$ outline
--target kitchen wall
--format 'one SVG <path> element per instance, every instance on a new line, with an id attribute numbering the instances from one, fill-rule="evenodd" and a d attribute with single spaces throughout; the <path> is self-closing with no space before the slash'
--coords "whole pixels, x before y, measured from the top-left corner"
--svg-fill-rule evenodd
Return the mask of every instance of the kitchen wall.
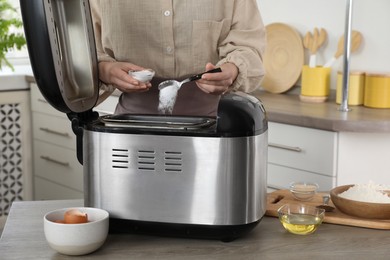
<path id="1" fill-rule="evenodd" d="M 319 65 L 325 63 L 329 58 L 333 56 L 337 48 L 337 44 L 339 39 L 344 32 L 347 0 L 257 0 L 261 14 L 266 25 L 271 23 L 278 22 L 286 23 L 296 28 L 303 37 L 307 31 L 312 31 L 314 27 L 325 28 L 328 32 L 329 37 L 327 42 L 317 55 L 317 60 Z M 353 0 L 353 29 L 358 30 L 363 34 L 364 38 L 363 44 L 359 50 L 351 55 L 351 69 L 360 71 L 386 73 L 390 75 L 390 0 Z M 342 70 L 343 64 L 342 57 L 333 65 L 332 80 L 332 88 L 335 88 L 335 76 L 338 70 Z M 18 59 L 25 63 L 24 59 L 28 52 L 25 50 L 22 52 L 11 53 L 10 57 L 13 63 L 18 63 Z M 8 0 L 17 7 L 19 4 L 19 0 Z M 306 63 L 308 60 L 308 52 L 306 52 Z"/>
<path id="2" fill-rule="evenodd" d="M 257 0 L 261 14 L 266 25 L 271 23 L 278 22 L 286 23 L 295 27 L 303 37 L 307 31 L 313 31 L 314 27 L 325 28 L 328 32 L 328 41 L 325 46 L 321 49 L 317 55 L 318 66 L 324 63 L 335 53 L 337 47 L 337 43 L 340 37 L 344 32 L 345 26 L 346 8 L 347 0 Z M 390 0 L 353 0 L 353 19 L 352 26 L 354 30 L 358 30 L 363 34 L 364 38 L 363 44 L 359 50 L 351 55 L 351 70 L 356 70 L 370 72 L 377 72 L 390 74 Z M 342 57 L 333 65 L 332 82 L 332 88 L 335 88 L 335 76 L 338 70 L 342 70 L 343 66 Z M 306 62 L 307 64 L 309 55 L 306 51 Z"/>

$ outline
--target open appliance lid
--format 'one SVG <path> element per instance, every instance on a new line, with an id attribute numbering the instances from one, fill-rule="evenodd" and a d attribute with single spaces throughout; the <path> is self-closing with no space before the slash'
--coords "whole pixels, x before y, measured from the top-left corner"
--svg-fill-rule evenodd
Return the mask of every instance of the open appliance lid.
<path id="1" fill-rule="evenodd" d="M 43 95 L 50 104 L 59 111 L 66 113 L 73 112 L 78 113 L 88 111 L 94 107 L 99 95 L 99 86 L 96 50 L 89 4 L 89 0 L 20 0 L 21 10 L 29 54 L 33 72 L 38 86 Z"/>

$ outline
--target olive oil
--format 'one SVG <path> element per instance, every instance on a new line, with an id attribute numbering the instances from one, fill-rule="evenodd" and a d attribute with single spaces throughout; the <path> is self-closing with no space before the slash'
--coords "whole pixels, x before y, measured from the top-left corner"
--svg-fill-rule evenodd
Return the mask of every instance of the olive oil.
<path id="1" fill-rule="evenodd" d="M 304 235 L 310 234 L 314 232 L 320 224 L 321 224 L 322 220 L 320 217 L 312 215 L 306 214 L 291 214 L 289 215 L 283 215 L 280 219 L 284 227 L 290 232 L 295 234 Z"/>

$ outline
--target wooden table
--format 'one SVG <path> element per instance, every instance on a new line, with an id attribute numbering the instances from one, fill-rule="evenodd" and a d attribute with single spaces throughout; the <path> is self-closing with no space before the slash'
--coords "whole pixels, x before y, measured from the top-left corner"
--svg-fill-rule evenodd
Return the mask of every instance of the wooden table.
<path id="1" fill-rule="evenodd" d="M 280 224 L 277 218 L 265 217 L 255 229 L 246 236 L 229 243 L 212 240 L 185 239 L 126 234 L 110 234 L 102 248 L 92 254 L 81 257 L 72 257 L 61 255 L 50 248 L 45 240 L 43 229 L 43 217 L 46 212 L 59 208 L 78 206 L 82 206 L 83 202 L 79 200 L 66 200 L 62 201 L 37 201 L 13 202 L 0 242 L 0 259 L 4 260 L 15 259 L 19 260 L 34 259 L 169 259 L 285 259 L 390 259 L 390 232 L 386 231 L 329 224 L 322 224 L 315 233 L 307 236 L 300 236 L 287 233 Z"/>

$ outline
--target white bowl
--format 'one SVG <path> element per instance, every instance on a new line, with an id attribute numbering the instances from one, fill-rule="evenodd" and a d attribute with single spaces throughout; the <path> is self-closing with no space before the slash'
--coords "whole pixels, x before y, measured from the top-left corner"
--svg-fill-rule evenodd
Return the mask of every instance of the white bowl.
<path id="1" fill-rule="evenodd" d="M 74 208 L 65 208 L 52 211 L 48 213 L 44 216 L 44 231 L 46 239 L 51 248 L 62 254 L 69 255 L 83 255 L 91 253 L 101 247 L 104 243 L 108 234 L 109 222 L 109 213 L 103 209 L 84 207 L 76 207 Z M 65 212 L 71 209 L 75 209 L 88 214 L 88 223 L 76 224 L 70 224 L 56 223 L 55 221 L 63 220 Z"/>
<path id="2" fill-rule="evenodd" d="M 153 70 L 149 69 L 144 69 L 146 70 L 134 71 L 129 71 L 128 74 L 132 76 L 135 79 L 142 82 L 149 82 L 154 77 L 155 73 Z"/>

